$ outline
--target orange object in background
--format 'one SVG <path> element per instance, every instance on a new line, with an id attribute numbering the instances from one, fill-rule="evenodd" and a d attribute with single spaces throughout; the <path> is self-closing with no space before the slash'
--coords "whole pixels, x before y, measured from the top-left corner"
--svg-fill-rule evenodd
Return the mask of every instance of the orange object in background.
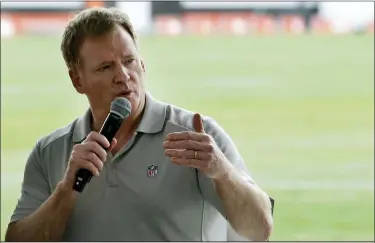
<path id="1" fill-rule="evenodd" d="M 300 34 L 305 32 L 306 28 L 304 21 L 302 17 L 297 15 L 286 15 L 281 17 L 281 24 L 282 32 L 290 34 Z"/>
<path id="2" fill-rule="evenodd" d="M 370 34 L 374 34 L 374 22 L 371 22 L 368 26 L 368 31 Z"/>
<path id="3" fill-rule="evenodd" d="M 329 25 L 327 21 L 320 17 L 316 16 L 317 17 L 313 17 L 311 23 L 311 32 L 313 33 L 324 34 L 331 33 L 331 30 Z"/>
<path id="4" fill-rule="evenodd" d="M 206 35 L 214 33 L 213 32 L 215 27 L 214 24 L 212 17 L 212 13 L 185 13 L 187 14 L 183 14 L 182 21 L 182 22 L 187 33 L 192 34 Z"/>
<path id="5" fill-rule="evenodd" d="M 55 13 L 51 12 L 39 12 L 41 13 L 35 12 L 20 12 L 18 13 L 14 13 L 2 14 L 6 19 L 12 23 L 15 33 L 16 34 L 20 34 L 45 33 L 56 33 L 60 31 L 64 28 L 66 24 L 72 16 L 72 13 L 68 12 Z"/>
<path id="6" fill-rule="evenodd" d="M 86 1 L 85 6 L 86 4 L 86 8 L 100 7 L 104 7 L 105 5 L 105 1 Z"/>
<path id="7" fill-rule="evenodd" d="M 239 12 L 237 13 L 219 13 L 215 15 L 214 22 L 214 26 L 216 26 L 216 31 L 219 33 L 228 34 L 243 35 L 249 33 L 249 26 L 248 19 L 250 15 L 250 14 L 245 12 L 243 13 Z"/>
<path id="8" fill-rule="evenodd" d="M 274 34 L 278 32 L 277 24 L 276 20 L 273 16 L 264 14 L 252 14 L 249 18 L 249 24 L 253 34 Z"/>
<path id="9" fill-rule="evenodd" d="M 163 35 L 177 35 L 181 34 L 183 30 L 183 26 L 179 17 L 175 15 L 166 15 L 162 16 L 159 16 L 155 18 L 154 23 L 155 33 Z"/>

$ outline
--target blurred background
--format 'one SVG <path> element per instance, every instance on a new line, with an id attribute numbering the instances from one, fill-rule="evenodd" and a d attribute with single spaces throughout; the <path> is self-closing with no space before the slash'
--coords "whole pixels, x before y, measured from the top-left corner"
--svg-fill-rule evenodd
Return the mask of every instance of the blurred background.
<path id="1" fill-rule="evenodd" d="M 76 93 L 71 84 L 59 47 L 63 29 L 68 20 L 75 12 L 88 7 L 101 6 L 117 7 L 129 14 L 140 37 L 141 53 L 145 59 L 147 71 L 147 88 L 158 99 L 211 116 L 218 121 L 232 137 L 254 178 L 276 201 L 273 241 L 354 240 L 374 240 L 374 26 L 374 2 L 216 2 L 106 2 L 70 1 L 18 2 L 9 0 L 1 3 L 1 239 L 19 197 L 26 158 L 38 139 L 69 123 L 84 112 L 88 105 L 85 97 Z"/>

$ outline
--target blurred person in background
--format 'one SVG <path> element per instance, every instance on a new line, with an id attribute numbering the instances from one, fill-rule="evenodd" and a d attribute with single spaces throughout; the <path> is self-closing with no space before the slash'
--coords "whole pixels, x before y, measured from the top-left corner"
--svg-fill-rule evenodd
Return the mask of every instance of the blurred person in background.
<path id="1" fill-rule="evenodd" d="M 61 50 L 69 71 L 69 76 L 76 91 L 87 96 L 90 107 L 87 113 L 64 128 L 58 129 L 37 142 L 26 163 L 21 195 L 6 232 L 6 241 L 226 241 L 227 222 L 245 239 L 260 241 L 269 240 L 273 226 L 271 199 L 251 178 L 241 157 L 231 139 L 213 119 L 156 100 L 145 90 L 144 81 L 146 67 L 140 55 L 136 35 L 127 15 L 116 10 L 101 8 L 91 8 L 81 12 L 68 24 L 63 35 Z M 131 114 L 123 123 L 114 140 L 110 141 L 98 133 L 108 115 L 111 102 L 118 96 L 127 98 L 132 106 Z M 77 171 L 82 168 L 90 170 L 95 176 L 83 192 L 79 193 L 73 189 Z"/>

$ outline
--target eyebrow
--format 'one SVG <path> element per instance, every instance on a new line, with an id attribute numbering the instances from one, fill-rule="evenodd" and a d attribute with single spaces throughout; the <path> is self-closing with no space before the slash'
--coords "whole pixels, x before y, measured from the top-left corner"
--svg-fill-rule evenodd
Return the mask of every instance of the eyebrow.
<path id="1" fill-rule="evenodd" d="M 135 55 L 134 54 L 130 54 L 123 57 L 126 59 L 133 58 L 135 58 Z"/>

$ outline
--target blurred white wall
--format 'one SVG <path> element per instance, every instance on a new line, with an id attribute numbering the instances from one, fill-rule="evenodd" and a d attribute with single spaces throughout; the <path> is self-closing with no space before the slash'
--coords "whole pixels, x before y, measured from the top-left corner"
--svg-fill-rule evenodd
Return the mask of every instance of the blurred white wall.
<path id="1" fill-rule="evenodd" d="M 151 6 L 151 2 L 143 2 L 138 1 L 134 2 L 117 2 L 117 7 L 122 11 L 128 14 L 137 32 L 141 34 L 144 33 L 148 33 L 150 30 L 152 26 Z"/>
<path id="2" fill-rule="evenodd" d="M 368 24 L 374 21 L 374 2 L 319 2 L 320 16 L 327 20 L 333 32 L 338 33 L 343 33 L 348 32 L 354 29 L 357 29 L 368 26 Z M 132 20 L 137 31 L 141 33 L 148 33 L 151 29 L 153 25 L 151 15 L 151 2 L 140 2 L 118 2 L 118 8 L 127 13 Z M 185 7 L 190 8 L 209 6 L 213 5 L 217 7 L 231 5 L 236 8 L 238 6 L 233 3 L 227 2 L 220 3 L 210 2 L 202 3 L 204 2 L 184 2 L 181 4 Z M 280 7 L 284 5 L 270 2 L 271 3 L 263 2 L 251 2 L 252 6 L 262 5 L 268 5 L 271 7 Z M 284 3 L 285 7 L 291 6 L 294 4 L 299 4 L 299 2 L 290 2 L 290 4 Z M 245 2 L 237 4 L 251 4 Z"/>
<path id="3" fill-rule="evenodd" d="M 7 38 L 11 37 L 15 35 L 15 29 L 13 23 L 7 17 L 3 17 L 2 15 L 1 20 L 1 37 L 3 38 Z"/>
<path id="4" fill-rule="evenodd" d="M 320 2 L 320 16 L 327 20 L 330 25 L 331 29 L 336 33 L 343 33 L 348 32 L 354 28 L 355 29 L 361 28 L 366 26 L 370 23 L 374 21 L 374 2 Z"/>

